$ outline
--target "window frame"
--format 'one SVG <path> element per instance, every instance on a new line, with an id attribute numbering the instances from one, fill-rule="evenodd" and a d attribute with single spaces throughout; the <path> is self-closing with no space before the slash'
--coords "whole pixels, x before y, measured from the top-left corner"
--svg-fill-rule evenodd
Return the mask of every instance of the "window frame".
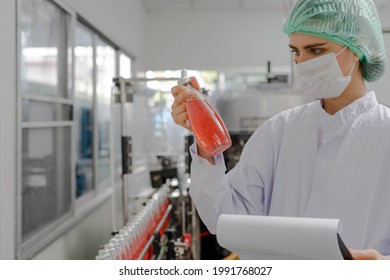
<path id="1" fill-rule="evenodd" d="M 48 96 L 21 94 L 20 89 L 21 74 L 20 63 L 22 47 L 20 40 L 21 28 L 19 24 L 21 13 L 20 1 L 16 2 L 16 42 L 17 46 L 16 57 L 16 70 L 17 74 L 16 85 L 17 118 L 16 123 L 16 156 L 16 172 L 17 176 L 16 189 L 16 223 L 15 227 L 16 237 L 16 259 L 28 259 L 32 257 L 71 228 L 81 221 L 113 196 L 112 171 L 109 179 L 103 185 L 96 185 L 96 174 L 94 170 L 93 190 L 77 198 L 76 197 L 76 166 L 78 139 L 76 139 L 78 126 L 78 121 L 74 117 L 75 103 L 75 40 L 77 24 L 81 24 L 93 33 L 93 102 L 92 107 L 93 113 L 92 122 L 93 128 L 92 137 L 93 153 L 92 164 L 95 171 L 98 159 L 96 143 L 97 143 L 96 98 L 96 43 L 98 37 L 114 49 L 115 77 L 120 73 L 119 56 L 121 52 L 131 59 L 131 74 L 135 71 L 134 65 L 135 57 L 130 55 L 92 25 L 71 8 L 59 0 L 44 0 L 53 4 L 68 15 L 67 30 L 67 53 L 65 67 L 68 73 L 65 84 L 68 93 L 67 98 Z M 70 177 L 70 210 L 59 216 L 52 222 L 46 224 L 30 237 L 24 241 L 22 234 L 22 163 L 22 132 L 24 128 L 50 128 L 69 127 L 70 135 Z M 23 100 L 38 101 L 71 106 L 72 118 L 68 121 L 61 121 L 23 122 L 22 115 L 22 106 Z M 111 152 L 109 161 L 111 170 L 113 165 L 113 157 Z M 113 146 L 112 140 L 110 136 L 110 150 Z M 110 123 L 110 134 L 112 130 L 112 117 Z"/>

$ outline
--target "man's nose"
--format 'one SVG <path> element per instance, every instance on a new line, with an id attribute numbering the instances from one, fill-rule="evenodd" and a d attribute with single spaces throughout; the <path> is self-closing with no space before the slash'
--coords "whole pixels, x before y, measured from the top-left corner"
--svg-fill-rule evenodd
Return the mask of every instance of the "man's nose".
<path id="1" fill-rule="evenodd" d="M 299 57 L 298 56 L 295 60 L 295 63 L 299 64 L 300 63 L 310 60 L 312 57 L 308 55 L 302 54 L 300 54 Z"/>

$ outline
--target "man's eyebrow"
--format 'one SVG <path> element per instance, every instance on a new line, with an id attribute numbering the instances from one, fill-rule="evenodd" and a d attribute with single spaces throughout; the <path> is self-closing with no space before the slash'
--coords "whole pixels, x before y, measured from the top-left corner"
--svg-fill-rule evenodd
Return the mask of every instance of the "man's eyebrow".
<path id="1" fill-rule="evenodd" d="M 302 48 L 307 49 L 323 46 L 327 44 L 328 43 L 315 43 L 317 44 L 313 44 L 307 45 Z M 298 48 L 292 45 L 290 43 L 289 46 L 292 49 L 296 49 Z"/>

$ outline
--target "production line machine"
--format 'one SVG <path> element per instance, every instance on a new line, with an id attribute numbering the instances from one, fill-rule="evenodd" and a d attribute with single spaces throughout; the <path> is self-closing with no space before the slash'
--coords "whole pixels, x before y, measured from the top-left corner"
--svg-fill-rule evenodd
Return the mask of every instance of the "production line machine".
<path id="1" fill-rule="evenodd" d="M 100 260 L 188 260 L 197 258 L 196 254 L 197 241 L 193 238 L 193 234 L 196 230 L 193 223 L 189 224 L 186 220 L 190 216 L 194 210 L 187 207 L 193 207 L 186 197 L 181 195 L 176 190 L 170 193 L 169 186 L 166 184 L 160 188 L 145 202 L 143 206 L 137 214 L 131 218 L 127 224 L 117 232 L 113 232 L 113 238 L 100 249 L 95 259 Z"/>
<path id="2" fill-rule="evenodd" d="M 309 101 L 302 95 L 293 91 L 291 84 L 288 81 L 287 75 L 273 75 L 270 71 L 270 64 L 268 64 L 268 71 L 265 82 L 257 83 L 253 85 L 248 85 L 244 88 L 231 88 L 223 90 L 216 90 L 210 97 L 210 102 L 218 112 L 223 120 L 229 133 L 232 143 L 231 147 L 222 153 L 223 155 L 227 171 L 230 171 L 239 162 L 241 154 L 247 141 L 257 128 L 265 121 L 279 112 L 305 103 Z M 207 258 L 214 259 L 228 258 L 230 252 L 220 246 L 213 235 L 212 236 L 201 221 L 201 230 L 203 236 L 208 235 L 208 241 L 202 240 L 201 250 L 203 259 Z M 185 172 L 190 173 L 191 158 L 189 148 L 194 142 L 194 135 L 187 135 L 185 138 Z"/>
<path id="3" fill-rule="evenodd" d="M 112 167 L 114 182 L 114 204 L 116 224 L 113 230 L 111 239 L 97 252 L 96 259 L 126 259 L 130 260 L 143 259 L 199 259 L 199 221 L 194 206 L 187 193 L 188 185 L 186 178 L 183 178 L 180 168 L 180 163 L 176 156 L 170 156 L 165 153 L 160 143 L 166 140 L 161 131 L 156 135 L 155 127 L 161 125 L 157 121 L 159 116 L 154 108 L 149 105 L 154 93 L 145 86 L 145 80 L 128 79 L 120 78 L 113 78 L 112 105 L 112 119 L 115 120 L 112 133 L 114 158 Z"/>
<path id="4" fill-rule="evenodd" d="M 156 110 L 148 105 L 154 94 L 146 87 L 145 80 L 119 78 L 113 78 L 114 84 L 112 98 L 112 119 L 116 120 L 113 130 L 114 156 L 113 171 L 115 195 L 115 215 L 117 222 L 110 241 L 103 245 L 96 258 L 101 259 L 220 259 L 227 258 L 230 252 L 220 247 L 214 235 L 210 234 L 197 215 L 194 205 L 188 194 L 190 182 L 190 168 L 191 160 L 188 148 L 194 141 L 193 135 L 184 134 L 180 135 L 175 130 L 177 126 L 165 127 L 166 138 L 162 138 L 164 131 L 155 132 L 156 128 L 165 126 L 156 124 L 156 120 L 162 117 L 155 114 Z M 291 86 L 283 75 L 279 79 L 269 79 L 261 84 L 243 89 L 232 89 L 214 92 L 209 100 L 224 121 L 232 141 L 232 146 L 223 154 L 227 170 L 231 170 L 238 162 L 242 151 L 250 136 L 261 123 L 280 111 L 305 103 L 304 97 L 293 92 Z M 163 151 L 165 141 L 172 135 L 174 140 L 182 138 L 183 144 L 170 144 L 176 148 L 180 146 L 180 153 L 172 154 Z M 154 168 L 150 166 L 151 157 L 155 160 Z M 269 72 L 267 77 L 271 77 Z"/>

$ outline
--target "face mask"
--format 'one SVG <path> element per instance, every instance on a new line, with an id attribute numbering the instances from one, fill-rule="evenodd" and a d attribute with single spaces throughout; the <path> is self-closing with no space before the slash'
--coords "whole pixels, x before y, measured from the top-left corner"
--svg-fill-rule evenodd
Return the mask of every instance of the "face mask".
<path id="1" fill-rule="evenodd" d="M 295 64 L 296 91 L 317 98 L 334 98 L 340 96 L 341 94 L 349 84 L 351 80 L 351 75 L 355 65 L 355 61 L 348 76 L 344 76 L 339 67 L 336 57 L 338 55 L 345 50 L 346 47 L 337 54 L 332 53 L 297 64 Z"/>

